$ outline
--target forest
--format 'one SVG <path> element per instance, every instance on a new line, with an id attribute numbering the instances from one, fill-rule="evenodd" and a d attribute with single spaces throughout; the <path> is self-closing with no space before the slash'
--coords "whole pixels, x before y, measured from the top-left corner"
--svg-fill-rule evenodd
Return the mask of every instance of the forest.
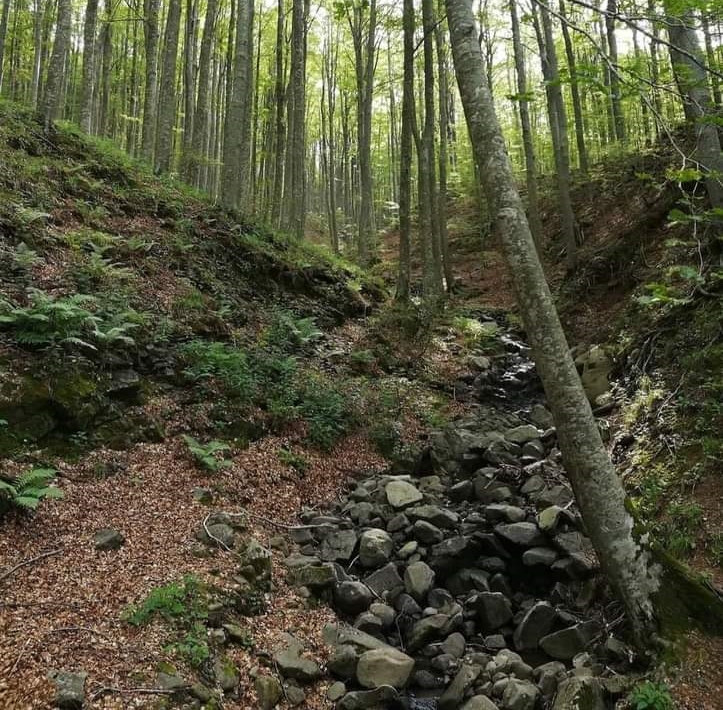
<path id="1" fill-rule="evenodd" d="M 187 0 L 0 0 L 0 709 L 415 710 L 720 710 L 723 687 L 723 7 L 718 0 Z"/>

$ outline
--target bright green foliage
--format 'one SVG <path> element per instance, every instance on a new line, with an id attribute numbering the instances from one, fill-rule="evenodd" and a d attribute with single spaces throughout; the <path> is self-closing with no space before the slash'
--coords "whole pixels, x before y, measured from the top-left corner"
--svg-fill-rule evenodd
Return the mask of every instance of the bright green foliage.
<path id="1" fill-rule="evenodd" d="M 56 487 L 49 485 L 58 472 L 54 469 L 48 468 L 32 468 L 25 473 L 13 484 L 0 480 L 0 501 L 18 509 L 31 510 L 36 510 L 41 500 L 46 499 L 63 499 L 63 491 Z"/>
<path id="2" fill-rule="evenodd" d="M 661 540 L 672 555 L 680 558 L 685 557 L 694 551 L 696 543 L 696 537 L 700 531 L 703 520 L 704 512 L 700 505 L 693 503 L 686 503 L 674 502 L 669 504 L 665 521 L 659 525 L 658 533 Z"/>
<path id="3" fill-rule="evenodd" d="M 25 271 L 29 269 L 41 260 L 37 252 L 26 245 L 25 242 L 22 242 L 14 249 L 12 258 L 13 262 L 13 266 L 17 269 Z"/>
<path id="4" fill-rule="evenodd" d="M 201 589 L 201 584 L 195 576 L 185 576 L 181 582 L 172 582 L 166 585 L 154 588 L 139 605 L 129 607 L 124 614 L 124 619 L 135 626 L 140 626 L 146 624 L 156 615 L 160 616 L 167 620 L 173 620 L 187 615 L 192 612 L 196 615 L 200 611 L 196 608 Z"/>
<path id="5" fill-rule="evenodd" d="M 298 409 L 301 416 L 308 424 L 308 438 L 311 443 L 324 450 L 329 450 L 339 438 L 348 432 L 353 422 L 353 411 L 348 400 L 348 396 L 334 385 L 320 377 L 309 379 L 300 393 L 301 397 L 301 402 Z"/>
<path id="6" fill-rule="evenodd" d="M 668 688 L 665 684 L 648 681 L 635 687 L 628 698 L 630 706 L 632 710 L 673 710 L 674 704 Z"/>
<path id="7" fill-rule="evenodd" d="M 488 322 L 482 323 L 478 319 L 462 316 L 457 316 L 453 318 L 452 324 L 455 330 L 459 331 L 462 335 L 466 346 L 470 348 L 475 347 L 480 348 L 484 348 L 497 341 L 499 333 L 499 328 L 494 322 Z"/>
<path id="8" fill-rule="evenodd" d="M 172 582 L 166 585 L 154 588 L 141 603 L 127 608 L 123 615 L 124 620 L 136 626 L 143 626 L 156 617 L 161 617 L 183 636 L 166 646 L 165 650 L 178 654 L 194 666 L 200 666 L 209 656 L 204 623 L 207 617 L 207 591 L 197 578 L 188 574 L 179 582 Z"/>
<path id="9" fill-rule="evenodd" d="M 196 461 L 202 468 L 211 473 L 216 473 L 229 466 L 231 462 L 223 457 L 223 453 L 230 450 L 230 446 L 214 439 L 206 444 L 202 444 L 192 437 L 184 434 L 183 439 L 192 455 Z"/>
<path id="10" fill-rule="evenodd" d="M 101 320 L 86 307 L 96 305 L 96 299 L 90 295 L 77 294 L 65 297 L 53 298 L 39 289 L 29 289 L 29 305 L 25 307 L 14 306 L 6 301 L 0 301 L 0 324 L 12 330 L 19 344 L 39 347 L 51 345 L 67 344 L 96 349 L 89 341 Z"/>

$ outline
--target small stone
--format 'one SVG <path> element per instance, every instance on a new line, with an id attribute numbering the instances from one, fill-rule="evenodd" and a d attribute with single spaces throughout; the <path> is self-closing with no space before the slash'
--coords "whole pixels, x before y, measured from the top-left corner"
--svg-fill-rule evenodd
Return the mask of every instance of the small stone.
<path id="1" fill-rule="evenodd" d="M 530 567 L 537 566 L 551 567 L 554 562 L 558 559 L 559 555 L 556 550 L 548 547 L 534 547 L 524 551 L 522 558 L 523 565 Z"/>
<path id="2" fill-rule="evenodd" d="M 601 628 L 596 622 L 582 622 L 571 627 L 555 632 L 544 637 L 540 640 L 539 645 L 547 655 L 557 660 L 564 661 L 570 660 L 583 651 Z"/>
<path id="3" fill-rule="evenodd" d="M 114 551 L 119 549 L 124 544 L 125 540 L 124 536 L 118 531 L 112 528 L 106 528 L 98 530 L 94 535 L 93 540 L 96 551 Z"/>
<path id="4" fill-rule="evenodd" d="M 85 702 L 85 692 L 84 685 L 88 674 L 84 672 L 77 673 L 53 670 L 48 673 L 48 677 L 52 680 L 56 688 L 55 703 L 57 707 L 63 710 L 81 710 Z"/>
<path id="5" fill-rule="evenodd" d="M 402 480 L 393 480 L 388 483 L 385 488 L 385 493 L 389 504 L 396 509 L 403 509 L 422 501 L 424 496 L 414 485 Z"/>
<path id="6" fill-rule="evenodd" d="M 344 683 L 340 681 L 338 681 L 331 684 L 327 690 L 327 697 L 331 702 L 335 702 L 342 698 L 346 693 L 346 687 Z"/>
<path id="7" fill-rule="evenodd" d="M 353 691 L 346 694 L 337 704 L 336 710 L 379 710 L 392 707 L 399 699 L 399 695 L 398 691 L 391 687 L 382 687 L 374 690 L 360 691 Z"/>
<path id="8" fill-rule="evenodd" d="M 495 523 L 503 521 L 510 523 L 517 523 L 522 522 L 526 519 L 526 514 L 524 510 L 515 506 L 503 504 L 492 504 L 485 507 L 484 512 L 485 516 L 490 522 Z"/>
<path id="9" fill-rule="evenodd" d="M 223 523 L 215 523 L 211 524 L 207 523 L 206 525 L 199 528 L 196 534 L 197 539 L 211 547 L 232 548 L 235 541 L 235 531 L 229 524 Z"/>
<path id="10" fill-rule="evenodd" d="M 354 616 L 367 610 L 372 602 L 373 598 L 371 590 L 363 583 L 356 581 L 345 581 L 336 585 L 333 596 L 335 606 L 341 613 Z"/>
<path id="11" fill-rule="evenodd" d="M 445 614 L 435 614 L 421 619 L 415 623 L 410 632 L 407 643 L 407 649 L 412 653 L 417 651 L 431 641 L 439 637 L 449 622 L 449 616 Z"/>
<path id="12" fill-rule="evenodd" d="M 530 412 L 530 418 L 533 424 L 538 428 L 544 431 L 554 426 L 554 421 L 552 415 L 547 408 L 540 404 L 534 404 Z"/>
<path id="13" fill-rule="evenodd" d="M 469 500 L 472 496 L 474 491 L 474 486 L 472 482 L 468 480 L 464 480 L 454 485 L 448 490 L 448 494 L 451 501 L 457 503 Z"/>
<path id="14" fill-rule="evenodd" d="M 233 623 L 223 623 L 222 628 L 226 634 L 229 640 L 233 643 L 244 646 L 248 646 L 251 637 L 250 632 Z"/>
<path id="15" fill-rule="evenodd" d="M 282 641 L 273 654 L 273 658 L 283 676 L 287 678 L 292 678 L 304 682 L 313 682 L 321 678 L 321 671 L 317 663 L 301 656 L 304 650 L 303 644 L 290 634 L 282 634 Z"/>
<path id="16" fill-rule="evenodd" d="M 195 487 L 192 491 L 192 495 L 194 500 L 195 500 L 203 505 L 211 505 L 213 501 L 213 493 L 210 489 L 202 487 Z"/>
<path id="17" fill-rule="evenodd" d="M 272 710 L 282 698 L 283 692 L 281 684 L 275 676 L 258 676 L 254 682 L 255 691 L 258 697 L 259 705 L 261 710 Z"/>
<path id="18" fill-rule="evenodd" d="M 314 591 L 325 589 L 332 586 L 336 581 L 336 574 L 333 565 L 330 563 L 308 565 L 294 569 L 289 576 L 289 582 L 293 585 L 299 587 L 307 587 Z"/>
<path id="19" fill-rule="evenodd" d="M 187 685 L 184 679 L 178 674 L 174 672 L 170 673 L 164 672 L 159 672 L 156 676 L 156 687 L 161 690 L 176 692 L 186 689 Z"/>
<path id="20" fill-rule="evenodd" d="M 464 664 L 457 673 L 452 682 L 439 699 L 438 704 L 439 710 L 458 710 L 467 690 L 477 679 L 482 669 L 479 666 Z"/>
<path id="21" fill-rule="evenodd" d="M 336 677 L 347 681 L 355 678 L 357 665 L 359 656 L 353 646 L 345 644 L 344 645 L 336 646 L 327 664 L 328 671 Z"/>
<path id="22" fill-rule="evenodd" d="M 401 547 L 397 553 L 397 556 L 401 559 L 406 559 L 417 553 L 419 547 L 419 543 L 413 540 L 406 543 Z"/>
<path id="23" fill-rule="evenodd" d="M 284 684 L 284 692 L 287 700 L 291 706 L 295 706 L 300 705 L 305 702 L 306 698 L 305 691 L 295 683 L 290 681 Z"/>
<path id="24" fill-rule="evenodd" d="M 532 425 L 523 425 L 507 430 L 504 435 L 506 440 L 513 443 L 521 445 L 533 440 L 538 439 L 541 433 L 539 429 Z"/>
<path id="25" fill-rule="evenodd" d="M 364 578 L 364 583 L 376 594 L 381 596 L 386 592 L 392 596 L 397 589 L 404 587 L 403 579 L 400 577 L 395 564 L 391 562 Z"/>
<path id="26" fill-rule="evenodd" d="M 377 528 L 373 528 L 362 533 L 360 540 L 359 551 L 359 558 L 362 565 L 368 568 L 378 568 L 390 559 L 393 549 L 393 541 L 389 534 L 385 531 Z"/>
<path id="27" fill-rule="evenodd" d="M 494 592 L 482 592 L 476 596 L 475 607 L 482 626 L 485 631 L 494 631 L 503 626 L 510 621 L 513 615 L 510 602 L 503 594 Z"/>
<path id="28" fill-rule="evenodd" d="M 433 505 L 424 505 L 411 508 L 407 512 L 408 517 L 413 521 L 420 520 L 426 521 L 439 528 L 447 529 L 455 527 L 459 521 L 459 516 L 453 511 Z"/>
<path id="29" fill-rule="evenodd" d="M 462 710 L 498 710 L 498 706 L 485 695 L 476 695 L 471 698 L 462 706 Z"/>
<path id="30" fill-rule="evenodd" d="M 413 658 L 391 647 L 386 647 L 365 652 L 359 659 L 356 672 L 358 682 L 365 688 L 378 688 L 384 686 L 389 686 L 400 689 L 406 685 L 412 672 L 415 663 Z"/>
<path id="31" fill-rule="evenodd" d="M 351 559 L 355 551 L 358 540 L 357 534 L 352 530 L 338 530 L 327 535 L 322 542 L 320 548 L 319 553 L 322 560 L 332 562 L 339 562 L 346 565 Z"/>
<path id="32" fill-rule="evenodd" d="M 238 670 L 228 658 L 222 657 L 217 657 L 213 665 L 215 679 L 218 686 L 225 692 L 231 692 L 238 686 L 239 680 L 239 674 Z"/>
<path id="33" fill-rule="evenodd" d="M 507 645 L 505 638 L 502 634 L 494 634 L 484 637 L 484 643 L 485 647 L 492 651 L 506 649 Z"/>
<path id="34" fill-rule="evenodd" d="M 437 527 L 431 523 L 423 520 L 419 520 L 414 523 L 412 530 L 413 536 L 423 544 L 428 545 L 440 543 L 444 538 L 444 533 Z"/>
<path id="35" fill-rule="evenodd" d="M 466 643 L 465 637 L 459 632 L 451 633 L 442 644 L 442 652 L 449 654 L 457 658 L 461 658 L 464 654 Z"/>
<path id="36" fill-rule="evenodd" d="M 533 547 L 544 546 L 547 540 L 535 523 L 521 522 L 517 523 L 496 525 L 494 532 L 503 539 L 515 545 L 529 548 Z"/>
<path id="37" fill-rule="evenodd" d="M 424 601 L 427 595 L 434 585 L 435 573 L 425 562 L 418 561 L 411 564 L 406 568 L 404 575 L 404 583 L 406 591 L 419 602 Z"/>

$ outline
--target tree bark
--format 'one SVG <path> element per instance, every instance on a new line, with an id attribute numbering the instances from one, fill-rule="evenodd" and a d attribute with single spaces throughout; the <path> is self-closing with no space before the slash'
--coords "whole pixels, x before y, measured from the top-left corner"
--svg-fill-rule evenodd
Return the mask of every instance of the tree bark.
<path id="1" fill-rule="evenodd" d="M 623 144 L 626 139 L 625 123 L 622 106 L 621 85 L 618 71 L 610 71 L 610 87 L 613 118 L 616 141 Z M 618 59 L 617 38 L 615 28 L 615 20 L 617 13 L 617 0 L 607 0 L 607 8 L 605 16 L 605 21 L 609 60 L 614 70 L 618 68 Z"/>
<path id="2" fill-rule="evenodd" d="M 625 492 L 606 451 L 570 352 L 532 239 L 483 70 L 482 55 L 477 40 L 473 15 L 468 0 L 446 0 L 455 69 L 475 156 L 479 163 L 485 192 L 509 267 L 525 328 L 554 417 L 563 458 L 587 529 L 607 576 L 623 602 L 639 643 L 648 643 L 655 630 L 653 597 L 659 588 L 659 569 L 652 563 L 650 553 L 633 536 L 634 520 L 627 510 Z"/>
<path id="3" fill-rule="evenodd" d="M 159 30 L 159 16 L 160 0 L 144 0 L 144 33 L 145 55 L 145 77 L 141 149 L 143 158 L 149 163 L 153 164 L 156 136 L 158 87 L 158 56 Z"/>
<path id="4" fill-rule="evenodd" d="M 0 91 L 2 90 L 4 74 L 4 70 L 5 48 L 9 15 L 11 0 L 4 0 L 0 17 Z"/>
<path id="5" fill-rule="evenodd" d="M 70 46 L 71 35 L 72 7 L 71 0 L 58 0 L 55 36 L 47 74 L 42 114 L 45 131 L 51 130 L 53 123 L 58 117 L 61 111 L 61 99 L 66 76 L 65 72 L 66 60 Z"/>
<path id="6" fill-rule="evenodd" d="M 173 164 L 174 129 L 176 120 L 177 93 L 176 88 L 176 79 L 181 13 L 181 0 L 169 0 L 168 12 L 164 40 L 161 82 L 160 87 L 155 167 L 158 172 L 166 173 L 171 171 Z"/>

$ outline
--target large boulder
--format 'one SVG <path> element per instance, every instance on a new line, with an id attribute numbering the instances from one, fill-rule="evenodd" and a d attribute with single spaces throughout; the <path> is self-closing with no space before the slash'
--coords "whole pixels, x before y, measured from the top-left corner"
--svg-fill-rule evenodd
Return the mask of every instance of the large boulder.
<path id="1" fill-rule="evenodd" d="M 270 551 L 257 540 L 251 537 L 245 544 L 239 554 L 239 560 L 240 574 L 255 588 L 268 591 L 271 587 L 272 563 L 272 556 Z"/>
<path id="2" fill-rule="evenodd" d="M 358 682 L 365 688 L 378 688 L 384 686 L 390 686 L 400 689 L 406 685 L 412 672 L 415 663 L 414 659 L 402 652 L 391 647 L 387 647 L 368 651 L 362 654 L 358 662 L 356 672 Z"/>
<path id="3" fill-rule="evenodd" d="M 546 602 L 538 602 L 531 607 L 524 616 L 516 628 L 513 637 L 515 648 L 520 651 L 525 650 L 533 650 L 537 648 L 541 638 L 550 633 L 555 622 L 557 613 L 550 603 Z"/>
<path id="4" fill-rule="evenodd" d="M 337 530 L 326 536 L 322 542 L 320 548 L 319 553 L 322 560 L 332 562 L 339 562 L 346 565 L 352 558 L 358 542 L 358 536 L 354 530 Z"/>
<path id="5" fill-rule="evenodd" d="M 557 660 L 564 661 L 572 660 L 577 654 L 583 652 L 600 630 L 600 626 L 595 622 L 590 621 L 580 623 L 568 628 L 547 635 L 540 639 L 539 645 L 547 655 Z"/>
<path id="6" fill-rule="evenodd" d="M 494 631 L 503 626 L 511 620 L 513 615 L 510 601 L 503 594 L 496 592 L 482 592 L 476 596 L 475 607 L 483 629 L 486 632 Z"/>
<path id="7" fill-rule="evenodd" d="M 273 659 L 282 675 L 286 678 L 292 678 L 299 681 L 311 683 L 321 678 L 321 670 L 317 663 L 302 656 L 305 647 L 298 639 L 291 635 L 285 633 L 273 654 Z"/>
<path id="8" fill-rule="evenodd" d="M 535 523 L 528 522 L 517 522 L 519 523 L 499 524 L 494 528 L 494 532 L 500 537 L 510 543 L 517 546 L 530 548 L 544 546 L 548 540 Z"/>
<path id="9" fill-rule="evenodd" d="M 364 584 L 358 581 L 344 581 L 336 585 L 333 596 L 336 609 L 343 614 L 354 616 L 366 611 L 373 601 L 373 596 L 371 590 Z"/>
<path id="10" fill-rule="evenodd" d="M 63 710 L 80 710 L 84 707 L 85 701 L 85 682 L 88 674 L 84 672 L 76 673 L 65 671 L 57 671 L 53 670 L 47 675 L 53 682 L 56 688 L 55 701 L 55 706 Z"/>

